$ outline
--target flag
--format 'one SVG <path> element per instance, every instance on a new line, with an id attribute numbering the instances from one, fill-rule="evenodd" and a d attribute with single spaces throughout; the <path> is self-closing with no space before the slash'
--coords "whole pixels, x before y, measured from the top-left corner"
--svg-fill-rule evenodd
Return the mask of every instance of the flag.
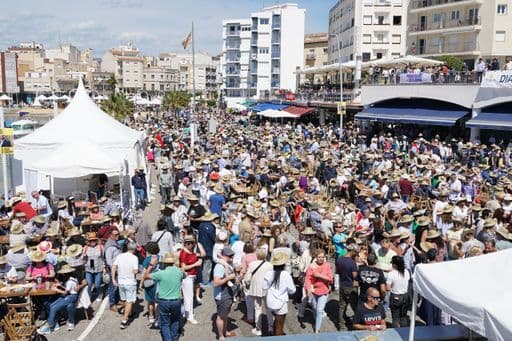
<path id="1" fill-rule="evenodd" d="M 182 42 L 182 45 L 184 49 L 188 49 L 187 48 L 190 44 L 192 41 L 192 32 L 189 32 L 189 33 Z"/>

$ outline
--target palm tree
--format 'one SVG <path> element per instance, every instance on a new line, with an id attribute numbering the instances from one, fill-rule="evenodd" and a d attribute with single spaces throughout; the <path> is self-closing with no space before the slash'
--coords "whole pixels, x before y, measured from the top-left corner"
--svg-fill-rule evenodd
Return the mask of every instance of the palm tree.
<path id="1" fill-rule="evenodd" d="M 112 74 L 111 76 L 106 82 L 109 86 L 109 87 L 113 89 L 113 92 L 115 95 L 116 91 L 116 87 L 118 83 L 117 78 L 116 80 L 115 75 Z"/>
<path id="2" fill-rule="evenodd" d="M 132 102 L 127 99 L 122 93 L 115 93 L 111 95 L 107 99 L 101 103 L 101 109 L 106 112 L 110 114 L 110 115 L 118 120 L 124 120 L 128 116 L 132 114 L 134 110 L 134 106 Z"/>
<path id="3" fill-rule="evenodd" d="M 181 108 L 187 107 L 190 101 L 191 95 L 186 92 L 182 91 L 173 91 L 165 94 L 165 95 L 162 101 L 162 106 L 164 110 L 170 110 L 175 111 Z"/>

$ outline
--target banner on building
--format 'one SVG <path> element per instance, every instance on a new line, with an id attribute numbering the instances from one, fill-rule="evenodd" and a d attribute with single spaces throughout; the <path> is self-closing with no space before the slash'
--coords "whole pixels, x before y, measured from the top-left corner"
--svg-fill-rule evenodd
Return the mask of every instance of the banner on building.
<path id="1" fill-rule="evenodd" d="M 483 88 L 512 88 L 512 70 L 507 70 L 505 71 L 487 71 L 482 79 L 481 86 Z"/>
<path id="2" fill-rule="evenodd" d="M 0 154 L 5 154 L 12 155 L 14 150 L 14 146 L 13 129 L 11 128 L 0 128 Z"/>
<path id="3" fill-rule="evenodd" d="M 18 93 L 21 91 L 18 85 L 17 67 L 16 54 L 14 53 L 5 52 L 3 55 L 3 80 L 2 78 L 4 88 L 4 92 L 11 94 Z"/>
<path id="4" fill-rule="evenodd" d="M 431 83 L 432 81 L 432 76 L 428 73 L 421 72 L 419 73 L 404 73 L 400 74 L 400 83 L 405 84 L 412 84 Z"/>

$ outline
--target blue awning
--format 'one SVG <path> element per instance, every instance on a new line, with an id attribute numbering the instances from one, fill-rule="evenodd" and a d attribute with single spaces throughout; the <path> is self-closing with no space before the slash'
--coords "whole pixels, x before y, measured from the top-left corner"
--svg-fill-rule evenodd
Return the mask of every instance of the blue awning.
<path id="1" fill-rule="evenodd" d="M 460 119 L 469 113 L 468 111 L 438 110 L 414 108 L 392 108 L 370 107 L 355 115 L 355 119 L 375 120 L 385 122 L 396 122 L 410 124 L 427 124 L 445 126 L 452 126 Z"/>
<path id="2" fill-rule="evenodd" d="M 249 108 L 252 110 L 258 112 L 270 109 L 275 110 L 281 110 L 289 106 L 289 105 L 276 104 L 270 103 L 261 103 Z"/>
<path id="3" fill-rule="evenodd" d="M 496 130 L 512 130 L 512 113 L 499 113 L 481 112 L 477 116 L 466 122 L 466 127 Z"/>

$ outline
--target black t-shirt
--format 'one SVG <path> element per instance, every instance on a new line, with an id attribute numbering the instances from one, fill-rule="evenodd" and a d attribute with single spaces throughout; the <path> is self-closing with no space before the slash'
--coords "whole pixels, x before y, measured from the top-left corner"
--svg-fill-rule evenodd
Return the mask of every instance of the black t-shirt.
<path id="1" fill-rule="evenodd" d="M 189 216 L 193 218 L 199 218 L 205 215 L 206 211 L 206 209 L 201 205 L 197 205 L 195 206 L 190 206 L 190 207 L 188 211 Z M 200 221 L 191 221 L 189 225 L 195 229 L 198 229 L 199 225 L 202 222 Z"/>
<path id="2" fill-rule="evenodd" d="M 357 280 L 359 282 L 360 290 L 360 298 L 365 298 L 367 290 L 371 287 L 377 289 L 380 293 L 380 285 L 386 283 L 386 280 L 383 271 L 374 267 L 369 267 L 365 265 L 360 266 L 358 273 Z"/>
<path id="3" fill-rule="evenodd" d="M 375 326 L 380 325 L 385 318 L 385 312 L 384 307 L 380 304 L 374 309 L 368 309 L 364 304 L 360 304 L 356 310 L 353 320 L 354 324 L 360 324 L 368 326 L 374 325 Z"/>
<path id="4" fill-rule="evenodd" d="M 339 257 L 336 262 L 336 271 L 339 275 L 339 285 L 343 287 L 347 287 L 352 288 L 354 279 L 352 273 L 357 271 L 357 264 L 352 258 L 344 256 L 345 257 Z"/>

